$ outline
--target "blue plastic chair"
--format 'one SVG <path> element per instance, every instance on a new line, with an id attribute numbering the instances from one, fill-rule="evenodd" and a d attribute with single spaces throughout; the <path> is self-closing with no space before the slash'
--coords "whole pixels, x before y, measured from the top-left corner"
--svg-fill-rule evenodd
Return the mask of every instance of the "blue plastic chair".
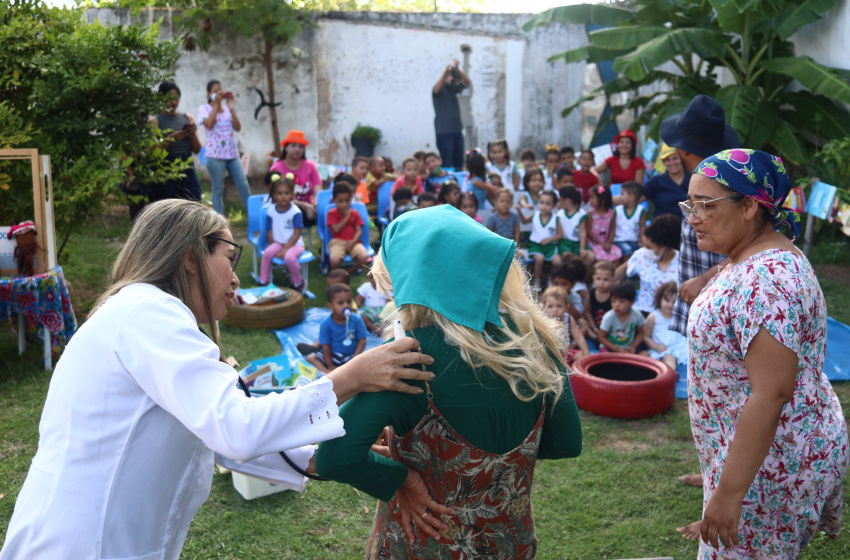
<path id="1" fill-rule="evenodd" d="M 380 229 L 384 228 L 388 225 L 388 221 L 385 216 L 386 213 L 390 207 L 391 201 L 391 194 L 393 183 L 391 180 L 383 183 L 378 187 L 377 194 L 377 218 L 376 223 Z"/>
<path id="2" fill-rule="evenodd" d="M 621 183 L 617 183 L 615 184 L 611 184 L 610 187 L 610 191 L 612 196 L 617 196 L 621 195 L 622 185 Z"/>
<path id="3" fill-rule="evenodd" d="M 317 234 L 321 243 L 320 253 L 323 261 L 324 261 L 324 249 L 326 242 L 326 225 L 325 221 L 327 208 L 331 204 L 332 194 L 332 187 L 318 192 L 316 198 L 317 211 L 316 218 L 317 222 L 316 227 Z"/>
<path id="4" fill-rule="evenodd" d="M 268 233 L 266 219 L 269 207 L 267 206 L 260 209 L 260 228 L 257 250 L 261 259 L 268 246 Z M 315 260 L 315 256 L 305 248 L 305 251 L 299 256 L 298 261 L 300 265 L 302 276 L 306 286 L 309 281 L 309 263 Z M 288 274 L 288 270 L 285 265 L 285 261 L 276 257 L 272 261 L 271 273 L 275 268 L 282 269 Z M 310 299 L 315 299 L 315 295 L 305 289 L 303 295 Z M 257 283 L 261 281 L 258 273 L 252 275 Z"/>
<path id="5" fill-rule="evenodd" d="M 247 209 L 247 237 L 249 242 L 252 246 L 253 266 L 252 278 L 259 279 L 258 256 L 258 251 L 260 231 L 264 224 L 260 223 L 264 220 L 265 213 L 262 221 L 260 217 L 262 207 L 268 195 L 253 195 L 249 197 Z"/>
<path id="6" fill-rule="evenodd" d="M 368 257 L 373 257 L 375 253 L 370 243 L 369 215 L 365 204 L 355 202 L 351 204 L 351 208 L 359 213 L 364 223 L 361 234 L 361 242 L 366 249 Z M 329 270 L 329 253 L 328 246 L 330 238 L 330 231 L 327 225 L 327 214 L 329 210 L 337 206 L 331 202 L 327 207 L 323 215 L 322 222 L 323 231 L 322 260 L 322 268 L 325 275 Z M 351 266 L 353 262 L 349 255 L 347 255 L 340 264 L 340 266 Z"/>

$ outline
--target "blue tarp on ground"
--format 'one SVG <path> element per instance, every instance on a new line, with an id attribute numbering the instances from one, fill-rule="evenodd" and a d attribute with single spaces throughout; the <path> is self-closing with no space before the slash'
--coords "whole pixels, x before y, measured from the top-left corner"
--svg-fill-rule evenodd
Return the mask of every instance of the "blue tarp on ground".
<path id="1" fill-rule="evenodd" d="M 850 327 L 832 318 L 828 318 L 827 329 L 827 343 L 824 370 L 828 378 L 832 381 L 845 381 L 850 380 L 850 363 L 847 358 L 850 347 Z M 321 322 L 330 315 L 330 310 L 323 308 L 308 308 L 305 313 L 305 317 L 303 321 L 288 328 L 274 331 L 281 343 L 283 348 L 281 354 L 289 356 L 290 360 L 296 360 L 302 358 L 295 345 L 299 343 L 313 344 L 317 339 Z M 679 378 L 676 388 L 676 398 L 687 399 L 686 364 L 678 367 Z M 370 334 L 367 340 L 367 350 L 383 343 L 380 338 Z M 596 346 L 589 342 L 589 346 L 592 352 L 597 352 Z"/>
<path id="2" fill-rule="evenodd" d="M 309 308 L 305 310 L 305 316 L 303 321 L 295 325 L 282 329 L 273 331 L 283 346 L 281 354 L 287 355 L 291 360 L 302 358 L 295 345 L 299 343 L 313 344 L 318 338 L 320 325 L 331 313 L 329 309 L 325 308 Z M 367 342 L 366 349 L 370 349 L 381 344 L 383 340 L 371 334 L 367 338 Z"/>

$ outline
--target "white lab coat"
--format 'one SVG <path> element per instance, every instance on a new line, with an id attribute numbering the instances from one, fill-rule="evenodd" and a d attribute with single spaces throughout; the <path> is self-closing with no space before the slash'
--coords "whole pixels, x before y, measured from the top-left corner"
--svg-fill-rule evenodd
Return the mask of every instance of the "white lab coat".
<path id="1" fill-rule="evenodd" d="M 237 373 L 219 360 L 219 348 L 199 330 L 194 315 L 180 300 L 152 286 L 138 283 L 121 290 L 93 314 L 70 341 L 53 374 L 39 427 L 39 447 L 17 501 L 0 556 L 0 560 L 83 559 L 165 560 L 178 558 L 192 518 L 209 495 L 213 470 L 213 451 L 240 461 L 345 435 L 330 380 L 323 379 L 305 387 L 250 400 L 235 387 Z"/>

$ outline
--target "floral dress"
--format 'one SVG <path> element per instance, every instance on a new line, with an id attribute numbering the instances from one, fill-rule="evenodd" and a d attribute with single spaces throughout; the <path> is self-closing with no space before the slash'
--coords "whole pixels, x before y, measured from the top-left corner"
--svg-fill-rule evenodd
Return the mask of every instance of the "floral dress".
<path id="1" fill-rule="evenodd" d="M 406 464 L 418 471 L 435 500 L 455 509 L 457 516 L 445 519 L 451 528 L 438 541 L 418 531 L 415 543 L 405 540 L 395 497 L 389 502 L 379 502 L 365 559 L 396 560 L 438 559 L 453 560 L 484 558 L 495 560 L 533 559 L 538 549 L 531 508 L 531 486 L 544 422 L 545 400 L 538 419 L 531 432 L 518 447 L 502 455 L 485 452 L 463 439 L 442 416 L 430 398 L 427 412 L 415 428 L 403 437 L 393 436 L 390 447 L 393 459 Z"/>
<path id="2" fill-rule="evenodd" d="M 655 311 L 654 300 L 655 293 L 659 286 L 668 282 L 678 282 L 679 270 L 679 252 L 677 251 L 665 270 L 660 269 L 658 263 L 652 260 L 653 252 L 646 248 L 639 248 L 627 262 L 626 277 L 640 277 L 640 289 L 633 307 L 643 312 L 649 313 Z"/>
<path id="3" fill-rule="evenodd" d="M 692 429 L 704 481 L 704 508 L 718 484 L 736 430 L 737 422 L 752 390 L 743 361 L 750 343 L 761 328 L 798 355 L 799 363 L 794 396 L 782 409 L 774 442 L 745 497 L 739 528 L 740 547 L 715 549 L 700 542 L 699 559 L 796 559 L 819 529 L 835 538 L 840 530 L 843 494 L 842 481 L 848 465 L 847 430 L 841 406 L 823 370 L 826 338 L 826 310 L 823 296 L 811 266 L 803 256 L 787 250 L 767 250 L 722 270 L 702 292 L 691 308 L 688 324 L 689 353 L 688 376 L 689 409 Z"/>
<path id="4" fill-rule="evenodd" d="M 599 239 L 607 239 L 609 230 L 612 226 L 611 221 L 613 214 L 613 210 L 609 209 L 606 213 L 600 215 L 597 210 L 591 209 L 587 214 L 590 219 L 590 231 Z M 594 252 L 597 260 L 601 260 L 616 261 L 622 257 L 622 253 L 619 247 L 612 243 L 610 249 L 606 252 L 603 246 L 588 239 L 588 244 Z"/>

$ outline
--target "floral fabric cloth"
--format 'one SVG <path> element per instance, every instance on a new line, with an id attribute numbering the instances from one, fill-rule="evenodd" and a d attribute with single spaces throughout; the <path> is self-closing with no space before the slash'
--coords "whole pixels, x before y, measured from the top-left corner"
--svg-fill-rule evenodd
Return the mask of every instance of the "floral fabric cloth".
<path id="1" fill-rule="evenodd" d="M 843 479 L 848 463 L 848 434 L 841 406 L 823 370 L 826 338 L 826 307 L 816 276 L 804 256 L 785 250 L 769 250 L 727 267 L 713 279 L 691 306 L 688 328 L 689 341 L 688 388 L 691 425 L 704 479 L 704 508 L 717 485 L 736 431 L 738 419 L 752 392 L 744 362 L 748 347 L 761 328 L 798 355 L 799 363 L 794 395 L 782 410 L 774 442 L 745 497 L 739 528 L 740 547 L 715 549 L 700 542 L 699 559 L 796 559 L 818 530 L 837 537 L 842 517 Z"/>
<path id="2" fill-rule="evenodd" d="M 419 472 L 434 499 L 455 509 L 457 516 L 447 520 L 450 530 L 437 541 L 417 530 L 416 540 L 412 545 L 405 539 L 395 498 L 388 502 L 379 502 L 365 559 L 397 560 L 486 558 L 495 560 L 532 559 L 536 555 L 537 545 L 531 506 L 531 486 L 543 427 L 545 400 L 537 421 L 531 432 L 517 448 L 502 455 L 492 454 L 477 448 L 462 438 L 443 417 L 430 400 L 426 414 L 416 427 L 403 437 L 393 436 L 390 448 L 394 459 L 407 465 Z"/>
<path id="3" fill-rule="evenodd" d="M 218 113 L 213 128 L 209 128 L 203 125 L 205 131 L 206 145 L 206 157 L 225 160 L 240 158 L 238 152 L 235 141 L 232 115 L 228 106 L 225 104 L 222 104 L 223 111 Z M 208 103 L 202 105 L 198 107 L 197 121 L 201 122 L 207 119 L 212 113 L 212 106 Z"/>
<path id="4" fill-rule="evenodd" d="M 29 277 L 6 278 L 0 279 L 0 320 L 10 319 L 20 314 L 24 314 L 28 340 L 34 341 L 42 339 L 42 326 L 47 327 L 51 335 L 52 356 L 55 360 L 76 330 L 77 324 L 71 304 L 70 296 L 61 266 L 57 266 L 47 272 Z"/>
<path id="5" fill-rule="evenodd" d="M 603 240 L 607 239 L 609 230 L 612 226 L 611 221 L 614 212 L 610 209 L 603 214 L 599 214 L 595 209 L 591 209 L 587 215 L 590 220 L 590 230 L 595 234 L 598 239 Z M 598 260 L 616 261 L 622 257 L 622 253 L 619 247 L 613 243 L 607 252 L 601 244 L 588 240 L 588 244 L 594 252 Z"/>
<path id="6" fill-rule="evenodd" d="M 662 271 L 659 267 L 657 262 L 653 261 L 653 252 L 646 248 L 639 248 L 631 257 L 627 263 L 626 276 L 631 277 L 640 277 L 640 289 L 634 307 L 647 313 L 655 311 L 654 300 L 655 293 L 658 287 L 667 282 L 678 282 L 679 268 L 679 254 L 677 250 L 666 270 Z"/>

